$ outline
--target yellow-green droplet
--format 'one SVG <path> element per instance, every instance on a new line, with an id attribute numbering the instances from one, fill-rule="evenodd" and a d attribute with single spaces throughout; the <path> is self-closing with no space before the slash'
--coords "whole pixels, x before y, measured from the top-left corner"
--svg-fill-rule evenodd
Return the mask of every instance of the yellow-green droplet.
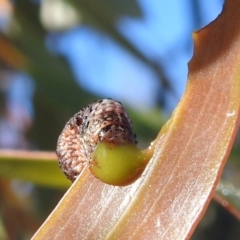
<path id="1" fill-rule="evenodd" d="M 148 155 L 139 149 L 133 144 L 118 144 L 118 145 L 107 143 L 99 142 L 96 149 L 92 156 L 92 160 L 90 168 L 91 172 L 95 175 L 95 177 L 104 182 L 113 185 L 122 186 L 127 185 L 131 183 L 137 179 L 141 174 L 145 167 L 149 159 Z"/>

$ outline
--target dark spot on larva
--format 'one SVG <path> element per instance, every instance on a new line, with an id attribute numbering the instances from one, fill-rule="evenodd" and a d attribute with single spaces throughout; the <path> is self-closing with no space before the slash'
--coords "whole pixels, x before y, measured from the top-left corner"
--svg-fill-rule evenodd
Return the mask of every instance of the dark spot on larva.
<path id="1" fill-rule="evenodd" d="M 92 110 L 92 106 L 89 107 L 89 111 L 91 114 Z"/>
<path id="2" fill-rule="evenodd" d="M 76 122 L 77 126 L 80 126 L 82 123 L 82 117 L 78 115 L 76 118 Z"/>

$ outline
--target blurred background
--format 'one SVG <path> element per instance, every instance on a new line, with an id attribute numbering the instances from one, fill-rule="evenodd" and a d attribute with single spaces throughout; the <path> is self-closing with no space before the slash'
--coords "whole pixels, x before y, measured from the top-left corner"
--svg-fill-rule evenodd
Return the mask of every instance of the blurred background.
<path id="1" fill-rule="evenodd" d="M 221 12 L 223 0 L 182 0 L 178 1 L 136 0 L 38 0 L 15 1 L 0 0 L 0 148 L 5 149 L 46 150 L 54 151 L 57 139 L 66 121 L 84 106 L 99 98 L 112 98 L 122 102 L 130 114 L 141 147 L 146 147 L 156 136 L 160 128 L 168 118 L 183 94 L 187 79 L 187 64 L 193 53 L 192 32 L 209 23 Z M 59 189 L 41 186 L 15 179 L 8 179 L 0 177 L 0 239 L 29 239 L 45 219 L 65 192 L 66 188 Z M 240 223 L 218 204 L 212 203 L 191 239 L 240 239 Z M 230 163 L 223 176 L 228 183 L 221 187 L 228 194 L 234 183 L 239 184 L 239 140 L 236 141 Z M 234 188 L 231 193 L 239 205 L 240 191 Z"/>

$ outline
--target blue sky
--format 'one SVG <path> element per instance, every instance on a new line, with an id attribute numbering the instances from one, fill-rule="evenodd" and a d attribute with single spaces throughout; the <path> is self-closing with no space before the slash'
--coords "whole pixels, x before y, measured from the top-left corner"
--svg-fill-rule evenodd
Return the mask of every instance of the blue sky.
<path id="1" fill-rule="evenodd" d="M 81 25 L 60 35 L 57 44 L 54 41 L 54 49 L 65 56 L 69 62 L 77 79 L 82 87 L 94 93 L 99 94 L 103 97 L 112 97 L 138 108 L 147 108 L 153 106 L 159 90 L 158 78 L 147 66 L 127 52 L 106 35 L 91 28 L 85 25 Z M 138 0 L 144 16 L 142 19 L 135 19 L 127 17 L 120 18 L 117 24 L 119 31 L 141 51 L 150 59 L 163 64 L 164 70 L 171 82 L 176 94 L 165 94 L 167 111 L 171 112 L 174 108 L 182 95 L 184 91 L 187 77 L 187 62 L 191 59 L 192 53 L 192 41 L 191 32 L 205 25 L 215 18 L 220 12 L 222 8 L 222 0 L 199 0 L 201 17 L 200 26 L 191 21 L 190 0 L 182 0 L 178 1 L 170 0 L 166 1 L 162 0 Z M 47 42 L 51 48 L 51 34 Z"/>

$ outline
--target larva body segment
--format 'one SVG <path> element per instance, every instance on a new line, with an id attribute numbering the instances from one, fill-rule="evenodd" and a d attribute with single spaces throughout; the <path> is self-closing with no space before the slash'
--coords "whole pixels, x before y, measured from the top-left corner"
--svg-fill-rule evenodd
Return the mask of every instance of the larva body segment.
<path id="1" fill-rule="evenodd" d="M 81 172 L 85 166 L 90 166 L 92 161 L 91 157 L 96 148 L 98 142 L 106 142 L 114 145 L 123 144 L 136 144 L 136 137 L 132 130 L 131 122 L 126 111 L 123 107 L 121 103 L 110 99 L 101 99 L 85 107 L 77 113 L 68 121 L 58 139 L 56 151 L 60 166 L 65 175 L 73 182 Z"/>

